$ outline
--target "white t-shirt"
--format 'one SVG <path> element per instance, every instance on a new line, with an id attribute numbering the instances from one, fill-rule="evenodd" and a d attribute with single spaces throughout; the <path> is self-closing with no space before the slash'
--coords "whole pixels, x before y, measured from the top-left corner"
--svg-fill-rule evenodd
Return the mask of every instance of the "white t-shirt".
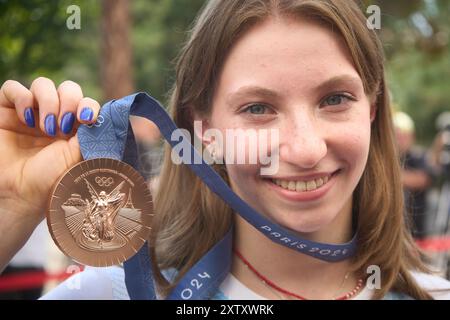
<path id="1" fill-rule="evenodd" d="M 87 267 L 84 271 L 73 276 L 61 283 L 61 284 L 41 298 L 45 300 L 128 300 L 129 296 L 126 288 L 124 278 L 124 268 L 117 266 L 102 268 Z M 264 300 L 265 298 L 257 294 L 244 285 L 230 273 L 221 284 L 217 293 L 212 299 L 247 300 Z M 443 300 L 450 300 L 450 282 L 440 277 L 423 273 L 412 272 L 412 274 L 419 285 L 430 293 L 434 299 Z M 366 287 L 360 293 L 352 298 L 356 300 L 369 300 L 373 295 L 375 289 L 370 289 Z M 395 294 L 390 294 L 389 299 L 398 299 Z M 434 291 L 442 289 L 441 291 Z"/>

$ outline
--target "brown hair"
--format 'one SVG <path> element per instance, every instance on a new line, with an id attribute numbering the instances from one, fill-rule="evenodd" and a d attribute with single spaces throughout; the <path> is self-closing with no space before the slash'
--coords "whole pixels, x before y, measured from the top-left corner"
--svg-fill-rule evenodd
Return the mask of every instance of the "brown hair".
<path id="1" fill-rule="evenodd" d="M 366 94 L 371 98 L 376 107 L 376 117 L 373 122 L 368 162 L 362 177 L 354 193 L 353 199 L 359 236 L 357 253 L 353 260 L 354 271 L 363 275 L 368 265 L 377 265 L 381 268 L 382 285 L 380 290 L 376 290 L 374 299 L 382 298 L 389 290 L 400 292 L 418 299 L 429 299 L 430 295 L 418 286 L 410 274 L 411 270 L 426 271 L 421 262 L 418 251 L 405 225 L 402 190 L 398 157 L 395 147 L 390 107 L 383 67 L 384 59 L 382 46 L 375 32 L 367 29 L 365 17 L 355 2 L 347 0 L 212 0 L 207 3 L 196 20 L 188 41 L 180 53 L 176 68 L 177 74 L 170 101 L 170 111 L 177 125 L 190 131 L 193 137 L 193 114 L 208 115 L 211 109 L 211 102 L 217 79 L 226 56 L 236 39 L 255 24 L 271 16 L 312 19 L 332 29 L 344 39 L 353 60 L 354 65 L 362 80 Z M 155 216 L 153 237 L 150 242 L 157 284 L 162 295 L 167 294 L 181 277 L 226 233 L 232 222 L 232 211 L 224 202 L 211 192 L 187 166 L 174 164 L 171 160 L 169 147 L 165 153 L 158 192 L 155 198 Z M 174 282 L 169 284 L 159 272 L 167 268 L 176 268 L 179 272 Z M 227 182 L 226 167 L 216 165 L 215 168 Z"/>

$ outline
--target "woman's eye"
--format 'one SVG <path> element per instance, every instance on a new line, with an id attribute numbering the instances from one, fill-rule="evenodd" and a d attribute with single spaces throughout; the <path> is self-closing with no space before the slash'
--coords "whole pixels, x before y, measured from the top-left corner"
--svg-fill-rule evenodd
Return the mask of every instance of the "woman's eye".
<path id="1" fill-rule="evenodd" d="M 336 106 L 346 102 L 350 100 L 354 101 L 356 100 L 352 97 L 344 94 L 335 94 L 328 97 L 323 101 L 322 105 L 329 106 Z"/>
<path id="2" fill-rule="evenodd" d="M 269 110 L 270 109 L 266 106 L 261 104 L 253 104 L 244 109 L 244 112 L 252 114 L 259 115 L 267 113 Z"/>

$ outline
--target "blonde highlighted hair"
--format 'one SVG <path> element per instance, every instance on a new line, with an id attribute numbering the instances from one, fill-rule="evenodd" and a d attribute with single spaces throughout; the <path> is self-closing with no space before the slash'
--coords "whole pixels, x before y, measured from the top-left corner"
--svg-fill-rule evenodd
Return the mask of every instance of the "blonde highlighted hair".
<path id="1" fill-rule="evenodd" d="M 325 26 L 340 35 L 347 45 L 355 67 L 362 80 L 366 94 L 370 97 L 376 107 L 376 117 L 373 122 L 368 163 L 353 196 L 356 227 L 359 236 L 357 253 L 353 260 L 354 271 L 364 276 L 368 265 L 377 265 L 381 268 L 382 285 L 380 290 L 376 290 L 374 299 L 382 298 L 388 291 L 397 291 L 418 299 L 429 299 L 430 295 L 418 286 L 410 274 L 411 270 L 426 271 L 421 262 L 419 253 L 405 224 L 399 160 L 395 147 L 391 113 L 384 72 L 384 59 L 382 46 L 375 32 L 367 28 L 366 19 L 355 1 L 343 0 L 212 0 L 207 3 L 196 20 L 189 39 L 180 53 L 176 69 L 176 80 L 173 88 L 169 107 L 172 116 L 177 125 L 190 131 L 193 137 L 193 114 L 208 116 L 212 107 L 212 98 L 220 71 L 227 54 L 239 36 L 254 25 L 272 16 L 293 19 L 310 19 Z M 158 191 L 155 198 L 155 212 L 154 231 L 150 242 L 156 281 L 162 295 L 166 295 L 183 275 L 226 233 L 232 222 L 233 212 L 224 202 L 209 190 L 187 166 L 174 164 L 171 160 L 169 147 L 166 147 Z M 175 282 L 168 283 L 159 271 L 168 268 L 176 268 L 179 272 Z M 216 164 L 215 168 L 227 182 L 227 175 L 225 167 Z"/>

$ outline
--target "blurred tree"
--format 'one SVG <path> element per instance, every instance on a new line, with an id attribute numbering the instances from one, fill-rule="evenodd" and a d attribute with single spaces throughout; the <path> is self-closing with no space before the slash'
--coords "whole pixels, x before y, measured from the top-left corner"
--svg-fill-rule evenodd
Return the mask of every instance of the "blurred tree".
<path id="1" fill-rule="evenodd" d="M 401 14 L 386 12 L 386 26 L 381 33 L 388 57 L 387 69 L 394 100 L 400 107 L 411 115 L 416 123 L 418 137 L 420 142 L 424 144 L 431 142 L 435 132 L 435 118 L 440 112 L 450 109 L 450 47 L 449 42 L 450 26 L 449 22 L 450 10 L 450 1 L 444 0 L 426 0 L 417 2 L 408 10 L 409 3 L 405 3 L 397 9 L 404 11 L 403 19 L 394 18 Z"/>
<path id="2" fill-rule="evenodd" d="M 101 82 L 103 90 L 103 97 L 105 100 L 116 99 L 130 94 L 134 92 L 132 61 L 132 50 L 130 38 L 131 32 L 131 20 L 129 6 L 129 0 L 102 0 L 102 44 L 101 67 Z"/>
<path id="3" fill-rule="evenodd" d="M 167 94 L 173 83 L 174 69 L 173 61 L 187 37 L 187 33 L 196 15 L 205 1 L 203 0 L 152 0 L 148 1 L 137 1 L 133 2 L 134 25 L 133 42 L 133 46 L 135 49 L 135 68 L 140 71 L 136 73 L 136 86 L 138 90 L 149 92 L 163 102 L 167 101 Z"/>
<path id="4" fill-rule="evenodd" d="M 15 1 L 11 0 L 0 0 L 0 81 L 2 82 L 8 79 L 16 79 L 28 86 L 36 76 L 46 76 L 51 78 L 57 83 L 69 78 L 84 84 L 85 93 L 95 97 L 99 95 L 98 77 L 93 71 L 98 64 L 98 32 L 97 19 L 99 11 L 98 2 L 86 0 L 62 0 L 58 1 L 32 0 Z M 68 30 L 66 21 L 69 16 L 66 9 L 71 5 L 78 5 L 81 10 L 81 29 Z"/>
<path id="5" fill-rule="evenodd" d="M 434 120 L 439 113 L 450 108 L 450 47 L 449 43 L 450 27 L 449 19 L 450 15 L 450 0 L 362 0 L 365 6 L 372 4 L 380 5 L 382 16 L 382 23 L 379 32 L 385 49 L 387 60 L 386 69 L 394 104 L 412 116 L 416 123 L 418 139 L 422 144 L 430 143 L 435 133 Z"/>
<path id="6" fill-rule="evenodd" d="M 21 1 L 23 2 L 1 0 L 0 5 L 0 43 L 1 47 L 0 54 L 0 72 L 2 78 L 15 77 L 20 77 L 26 74 L 31 70 L 37 70 L 43 67 L 42 62 L 46 59 L 45 68 L 54 69 L 62 67 L 66 60 L 64 56 L 59 53 L 66 51 L 70 48 L 70 42 L 65 39 L 62 35 L 65 31 L 65 19 L 64 12 L 61 11 L 57 2 L 37 1 Z"/>

